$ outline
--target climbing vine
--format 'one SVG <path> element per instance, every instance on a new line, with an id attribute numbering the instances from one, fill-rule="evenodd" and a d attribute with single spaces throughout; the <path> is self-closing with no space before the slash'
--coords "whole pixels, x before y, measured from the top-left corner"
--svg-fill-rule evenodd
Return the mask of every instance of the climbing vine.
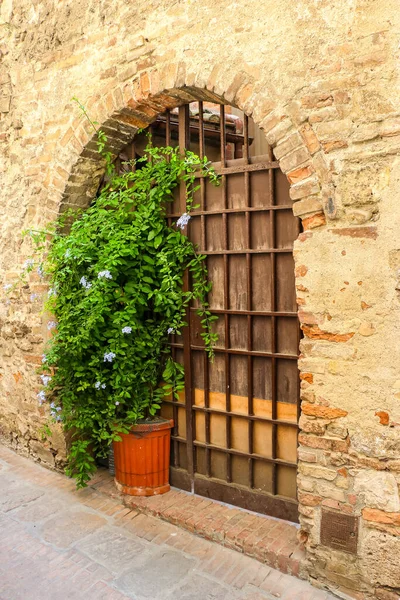
<path id="1" fill-rule="evenodd" d="M 52 336 L 42 360 L 42 389 L 38 395 L 39 403 L 50 403 L 51 414 L 72 435 L 66 474 L 76 478 L 78 488 L 85 486 L 96 468 L 95 456 L 106 456 L 111 440 L 119 440 L 119 432 L 126 432 L 138 421 L 155 417 L 164 397 L 178 394 L 183 388 L 183 366 L 173 360 L 168 342 L 169 334 L 181 334 L 189 304 L 195 300 L 202 325 L 202 336 L 207 354 L 212 358 L 216 335 L 212 330 L 213 319 L 206 299 L 211 287 L 203 257 L 184 233 L 194 207 L 195 173 L 199 171 L 218 186 L 218 178 L 207 162 L 187 150 L 183 155 L 177 148 L 147 146 L 143 157 L 135 161 L 135 169 L 120 174 L 115 170 L 104 133 L 97 131 L 98 150 L 106 164 L 107 181 L 90 208 L 78 214 L 65 213 L 52 225 L 40 231 L 28 231 L 37 252 L 25 267 L 25 275 L 35 268 L 49 281 L 50 288 L 45 307 L 54 317 L 48 323 Z M 166 210 L 176 188 L 183 184 L 186 194 L 186 211 L 171 227 L 166 220 Z M 190 272 L 191 285 L 189 290 L 183 288 L 183 276 L 186 269 Z"/>

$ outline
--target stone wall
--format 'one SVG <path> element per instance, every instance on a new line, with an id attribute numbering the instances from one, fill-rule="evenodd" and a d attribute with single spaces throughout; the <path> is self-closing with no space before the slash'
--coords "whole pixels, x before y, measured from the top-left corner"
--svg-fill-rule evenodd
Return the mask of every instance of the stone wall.
<path id="1" fill-rule="evenodd" d="M 199 98 L 231 103 L 249 114 L 263 130 L 291 184 L 295 215 L 302 217 L 304 230 L 295 245 L 299 314 L 304 334 L 300 359 L 302 406 L 298 480 L 302 538 L 307 548 L 307 576 L 346 597 L 394 600 L 400 594 L 400 435 L 399 329 L 400 245 L 396 238 L 400 217 L 400 162 L 399 53 L 400 13 L 393 0 L 306 0 L 258 1 L 256 11 L 254 2 L 172 0 L 35 2 L 4 0 L 0 9 L 0 140 L 3 148 L 0 165 L 0 273 L 2 286 L 14 281 L 30 251 L 20 232 L 54 219 L 63 205 L 87 205 L 95 192 L 102 171 L 89 130 L 70 98 L 77 96 L 107 133 L 116 152 L 131 139 L 139 126 L 147 125 L 159 111 Z M 52 435 L 43 442 L 41 430 L 46 420 L 46 409 L 37 405 L 36 395 L 41 385 L 36 370 L 48 332 L 40 305 L 47 286 L 32 273 L 29 286 L 1 303 L 0 425 L 5 441 L 55 468 L 62 466 L 66 450 L 61 431 L 54 425 Z M 320 543 L 323 510 L 357 517 L 359 528 L 356 549 L 352 554 Z"/>

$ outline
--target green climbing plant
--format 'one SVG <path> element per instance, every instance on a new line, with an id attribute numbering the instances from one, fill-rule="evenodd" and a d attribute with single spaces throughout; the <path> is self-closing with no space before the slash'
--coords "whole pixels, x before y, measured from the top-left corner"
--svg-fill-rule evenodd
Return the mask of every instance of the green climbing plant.
<path id="1" fill-rule="evenodd" d="M 172 359 L 168 338 L 171 333 L 180 334 L 185 325 L 186 311 L 191 301 L 196 301 L 202 327 L 202 336 L 207 354 L 212 358 L 216 335 L 212 330 L 213 319 L 206 299 L 212 284 L 208 281 L 205 260 L 184 232 L 194 207 L 195 175 L 199 170 L 215 184 L 219 183 L 218 177 L 207 161 L 188 151 L 183 154 L 177 148 L 147 146 L 143 157 L 136 160 L 136 170 L 119 173 L 115 170 L 104 132 L 96 132 L 98 150 L 106 165 L 107 181 L 90 207 L 79 214 L 64 213 L 55 223 L 40 231 L 29 231 L 36 252 L 25 267 L 25 275 L 38 266 L 39 273 L 48 279 L 50 289 L 44 309 L 54 315 L 54 320 L 47 323 L 53 334 L 43 357 L 42 380 L 44 387 L 38 394 L 40 403 L 50 403 L 51 414 L 70 434 L 72 440 L 68 458 L 67 474 L 76 478 L 78 488 L 85 486 L 96 468 L 95 457 L 107 455 L 110 443 L 140 420 L 155 418 L 165 396 L 178 395 L 183 388 L 183 366 Z M 186 211 L 172 226 L 167 223 L 166 210 L 178 185 L 183 185 L 186 193 Z M 183 277 L 186 270 L 190 272 L 191 285 L 189 291 L 183 288 Z"/>

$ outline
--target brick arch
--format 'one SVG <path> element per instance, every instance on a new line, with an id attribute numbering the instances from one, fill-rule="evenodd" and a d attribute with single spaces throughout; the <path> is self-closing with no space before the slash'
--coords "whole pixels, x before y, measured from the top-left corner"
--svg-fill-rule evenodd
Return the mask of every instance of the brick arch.
<path id="1" fill-rule="evenodd" d="M 294 214 L 302 218 L 305 230 L 326 224 L 326 215 L 333 217 L 334 208 L 330 199 L 329 173 L 317 138 L 309 126 L 297 123 L 290 115 L 289 107 L 271 109 L 271 105 L 263 90 L 257 90 L 256 81 L 242 72 L 232 77 L 232 81 L 221 90 L 214 80 L 214 70 L 206 81 L 200 81 L 190 74 L 186 75 L 184 63 L 178 63 L 141 73 L 131 81 L 120 84 L 102 96 L 98 95 L 89 99 L 85 105 L 91 117 L 108 136 L 108 147 L 116 155 L 131 141 L 139 128 L 147 127 L 155 120 L 158 114 L 192 101 L 200 100 L 233 105 L 247 113 L 265 133 L 267 141 L 272 147 L 281 169 L 288 176 L 291 197 L 294 201 Z M 86 207 L 94 196 L 105 167 L 97 152 L 96 141 L 92 126 L 81 116 L 73 119 L 60 143 L 68 152 L 71 166 L 69 170 L 65 168 L 65 163 L 56 165 L 57 184 L 54 188 L 56 202 L 60 211 L 70 207 Z"/>

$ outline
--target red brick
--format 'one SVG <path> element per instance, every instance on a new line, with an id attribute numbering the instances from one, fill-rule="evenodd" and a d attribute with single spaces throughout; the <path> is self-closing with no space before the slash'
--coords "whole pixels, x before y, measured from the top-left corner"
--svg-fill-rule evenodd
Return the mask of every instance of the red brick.
<path id="1" fill-rule="evenodd" d="M 377 523 L 388 524 L 400 526 L 400 513 L 395 513 L 385 512 L 378 509 L 364 508 L 362 512 L 362 515 L 365 520 Z"/>
<path id="2" fill-rule="evenodd" d="M 322 418 L 333 419 L 346 416 L 348 412 L 342 409 L 312 404 L 305 402 L 303 402 L 301 407 L 304 414 L 310 416 L 314 416 Z"/>
<path id="3" fill-rule="evenodd" d="M 332 95 L 328 92 L 320 93 L 311 94 L 304 96 L 301 100 L 302 105 L 307 108 L 320 108 L 325 106 L 329 106 L 333 104 L 333 99 Z"/>
<path id="4" fill-rule="evenodd" d="M 300 373 L 300 379 L 303 381 L 305 381 L 311 384 L 313 383 L 313 374 L 311 373 Z"/>
<path id="5" fill-rule="evenodd" d="M 24 354 L 23 357 L 26 363 L 27 362 L 29 364 L 42 365 L 42 356 L 40 355 L 32 355 Z"/>
<path id="6" fill-rule="evenodd" d="M 327 153 L 339 149 L 346 148 L 348 147 L 348 143 L 344 140 L 336 140 L 332 141 L 322 141 L 321 143 L 323 150 Z"/>
<path id="7" fill-rule="evenodd" d="M 313 229 L 322 226 L 326 224 L 326 219 L 324 213 L 318 213 L 311 216 L 303 218 L 302 221 L 304 231 L 305 230 Z"/>
<path id="8" fill-rule="evenodd" d="M 325 340 L 335 342 L 345 342 L 352 338 L 355 334 L 355 332 L 351 332 L 343 334 L 327 332 L 320 329 L 317 325 L 313 325 L 310 327 L 304 324 L 302 325 L 302 329 L 306 337 L 313 339 L 321 340 Z"/>
<path id="9" fill-rule="evenodd" d="M 307 124 L 300 128 L 300 132 L 305 142 L 307 147 L 311 154 L 313 154 L 320 148 L 320 144 L 318 139 L 310 124 Z"/>
<path id="10" fill-rule="evenodd" d="M 289 181 L 289 183 L 294 184 L 299 182 L 309 177 L 314 173 L 314 169 L 309 165 L 294 170 L 289 172 L 286 174 Z"/>
<path id="11" fill-rule="evenodd" d="M 356 227 L 340 228 L 330 229 L 331 232 L 337 235 L 346 236 L 356 238 L 365 238 L 376 239 L 378 235 L 377 228 L 376 226 L 366 226 L 364 227 Z"/>
<path id="12" fill-rule="evenodd" d="M 306 493 L 299 491 L 298 494 L 298 499 L 300 503 L 306 506 L 316 506 L 321 504 L 322 500 L 323 500 L 321 496 L 313 495 L 315 494 Z"/>
<path id="13" fill-rule="evenodd" d="M 328 450 L 336 452 L 347 452 L 349 447 L 349 440 L 339 440 L 335 438 L 330 438 L 308 435 L 301 433 L 299 435 L 299 443 L 305 446 L 313 448 L 320 449 Z M 315 412 L 313 416 L 318 416 Z M 318 405 L 312 405 L 317 408 Z M 331 417 L 325 417 L 328 418 L 333 418 Z"/>

